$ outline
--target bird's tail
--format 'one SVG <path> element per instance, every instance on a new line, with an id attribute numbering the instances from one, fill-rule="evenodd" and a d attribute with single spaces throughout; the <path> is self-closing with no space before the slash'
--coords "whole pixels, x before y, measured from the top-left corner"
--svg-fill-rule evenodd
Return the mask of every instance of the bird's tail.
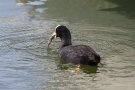
<path id="1" fill-rule="evenodd" d="M 98 65 L 99 62 L 100 64 L 100 56 L 97 54 L 98 55 L 94 54 L 93 53 L 94 57 L 93 58 L 89 58 L 89 56 L 85 55 L 87 56 L 82 56 L 81 59 L 80 63 L 84 65 L 94 65 L 92 66 L 97 65 Z"/>
<path id="2" fill-rule="evenodd" d="M 95 58 L 91 60 L 92 59 L 89 59 L 88 64 L 91 65 L 98 65 L 100 62 L 100 56 L 99 55 L 95 55 L 94 53 Z"/>

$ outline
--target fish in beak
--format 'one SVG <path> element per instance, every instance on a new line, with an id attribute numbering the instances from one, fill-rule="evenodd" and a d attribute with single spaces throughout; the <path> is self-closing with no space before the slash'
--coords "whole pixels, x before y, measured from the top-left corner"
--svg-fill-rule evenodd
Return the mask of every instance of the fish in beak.
<path id="1" fill-rule="evenodd" d="M 49 39 L 48 42 L 48 48 L 52 40 L 56 38 L 56 33 L 55 31 Z"/>

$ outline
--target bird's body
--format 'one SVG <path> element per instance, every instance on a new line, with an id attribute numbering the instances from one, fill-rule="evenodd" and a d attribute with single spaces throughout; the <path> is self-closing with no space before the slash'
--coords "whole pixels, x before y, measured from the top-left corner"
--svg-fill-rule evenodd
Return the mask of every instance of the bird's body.
<path id="1" fill-rule="evenodd" d="M 73 46 L 71 42 L 71 34 L 69 30 L 64 26 L 62 25 L 60 25 L 56 27 L 56 31 L 55 32 L 50 39 L 48 43 L 48 47 L 50 43 L 54 37 L 60 37 L 61 41 L 61 43 L 59 51 L 60 52 L 59 55 L 61 59 L 67 61 L 65 62 L 70 62 L 76 64 L 91 65 L 98 65 L 98 64 L 100 61 L 100 56 L 90 47 L 86 45 L 77 45 Z"/>
<path id="2" fill-rule="evenodd" d="M 91 65 L 97 65 L 98 62 L 100 62 L 100 56 L 97 54 L 96 53 L 93 49 L 88 46 L 84 45 L 74 45 L 76 46 L 68 45 L 70 46 L 66 46 L 62 48 L 61 47 L 60 54 L 59 54 L 61 58 L 62 59 L 68 62 L 70 62 L 76 64 Z"/>

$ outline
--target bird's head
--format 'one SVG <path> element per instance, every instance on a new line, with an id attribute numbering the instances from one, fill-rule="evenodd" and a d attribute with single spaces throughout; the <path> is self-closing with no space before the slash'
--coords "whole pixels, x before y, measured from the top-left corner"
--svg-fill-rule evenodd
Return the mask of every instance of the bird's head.
<path id="1" fill-rule="evenodd" d="M 71 34 L 67 27 L 63 25 L 58 25 L 57 27 L 56 25 L 55 31 L 50 38 L 48 42 L 48 48 L 52 40 L 58 37 L 62 40 L 63 39 L 70 39 L 71 41 Z"/>

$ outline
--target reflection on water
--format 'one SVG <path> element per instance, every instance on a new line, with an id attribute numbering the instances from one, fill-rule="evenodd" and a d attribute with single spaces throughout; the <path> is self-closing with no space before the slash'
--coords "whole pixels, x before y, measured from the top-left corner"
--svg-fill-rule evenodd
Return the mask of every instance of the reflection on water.
<path id="1" fill-rule="evenodd" d="M 124 0 L 121 1 L 117 0 L 105 0 L 111 2 L 112 2 L 118 5 L 117 7 L 113 8 L 102 9 L 105 11 L 115 11 L 119 14 L 125 15 L 127 17 L 133 19 L 135 18 L 135 9 L 134 11 L 135 6 L 134 5 L 135 1 L 133 0 L 128 0 L 130 1 Z"/>
<path id="2" fill-rule="evenodd" d="M 134 79 L 135 73 L 134 74 L 135 64 L 134 60 L 135 56 L 135 48 L 134 35 L 135 31 L 134 8 L 130 8 L 124 9 L 125 8 L 133 3 L 135 1 L 131 1 L 125 5 L 125 0 L 123 2 L 115 0 L 51 0 L 12 0 L 8 1 L 2 0 L 0 6 L 0 11 L 3 13 L 0 13 L 0 63 L 1 61 L 0 70 L 0 89 L 13 89 L 48 90 L 70 90 L 68 89 L 77 90 L 112 90 L 116 89 L 117 90 L 121 89 L 125 90 L 128 89 L 133 90 L 135 81 Z M 74 72 L 72 72 L 77 66 L 70 63 L 67 63 L 61 60 L 58 55 L 58 48 L 60 43 L 59 39 L 54 40 L 51 44 L 50 48 L 47 48 L 47 42 L 55 27 L 57 24 L 62 24 L 67 26 L 71 31 L 73 44 L 85 44 L 90 46 L 94 49 L 100 54 L 102 59 L 102 63 L 100 67 L 84 66 Z"/>

